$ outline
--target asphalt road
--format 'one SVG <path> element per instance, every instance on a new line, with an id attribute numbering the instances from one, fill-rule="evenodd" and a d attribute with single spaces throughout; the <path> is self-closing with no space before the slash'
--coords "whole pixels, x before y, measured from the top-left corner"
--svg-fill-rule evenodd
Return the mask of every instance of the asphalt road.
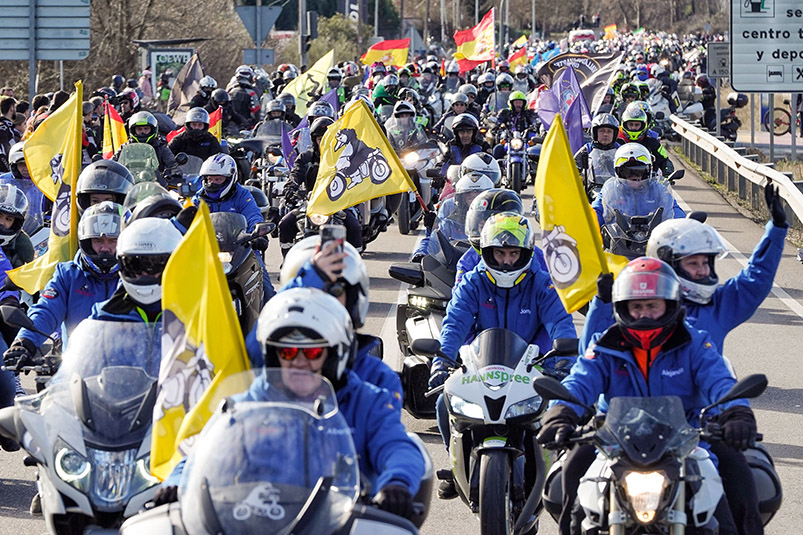
<path id="1" fill-rule="evenodd" d="M 769 378 L 770 386 L 764 395 L 753 403 L 765 444 L 771 453 L 784 486 L 784 503 L 767 530 L 767 535 L 798 533 L 803 509 L 803 380 L 799 374 L 800 345 L 803 335 L 803 267 L 795 260 L 796 248 L 787 245 L 776 279 L 776 286 L 752 319 L 731 333 L 725 344 L 725 353 L 741 375 L 764 372 Z M 402 285 L 386 275 L 390 262 L 406 261 L 420 235 L 401 236 L 395 226 L 369 246 L 364 256 L 371 278 L 371 305 L 365 331 L 382 337 L 384 341 L 385 359 L 394 369 L 400 369 L 401 361 L 395 334 L 395 305 L 404 295 Z M 708 211 L 710 221 L 729 243 L 733 253 L 717 263 L 717 270 L 721 280 L 734 276 L 742 269 L 763 232 L 763 225 L 743 217 L 715 191 L 690 171 L 674 188 L 683 208 Z M 1 453 L 0 458 L 0 534 L 36 534 L 45 532 L 44 521 L 29 516 L 27 508 L 35 489 L 33 481 L 34 469 L 22 466 L 23 453 Z M 479 523 L 460 500 L 442 501 L 433 496 L 430 516 L 420 533 L 427 535 L 448 533 L 479 534 Z M 436 468 L 447 468 L 447 459 L 434 420 L 416 420 L 404 413 L 403 420 L 409 429 L 419 434 L 427 445 Z M 556 525 L 548 516 L 541 520 L 541 534 L 553 535 L 557 533 Z M 278 271 L 279 257 L 268 261 L 269 268 L 274 274 Z M 583 317 L 576 314 L 575 319 L 579 334 Z M 278 248 L 274 242 L 268 251 L 278 255 Z M 528 187 L 524 196 L 531 199 L 532 187 Z M 28 379 L 25 386 L 33 386 Z"/>

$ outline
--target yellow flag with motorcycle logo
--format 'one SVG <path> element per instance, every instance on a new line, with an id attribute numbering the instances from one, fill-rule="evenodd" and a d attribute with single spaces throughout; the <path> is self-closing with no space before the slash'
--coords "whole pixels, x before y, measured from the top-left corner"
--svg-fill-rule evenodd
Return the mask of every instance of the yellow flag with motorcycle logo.
<path id="1" fill-rule="evenodd" d="M 151 473 L 164 480 L 180 460 L 188 454 L 197 436 L 223 397 L 247 390 L 251 375 L 240 373 L 249 369 L 243 337 L 219 256 L 217 240 L 207 205 L 202 202 L 187 233 L 170 258 L 163 274 L 162 358 L 160 368 L 157 399 L 154 407 L 151 452 Z"/>
<path id="2" fill-rule="evenodd" d="M 321 160 L 316 182 L 307 207 L 307 214 L 329 215 L 346 208 L 377 197 L 406 192 L 416 189 L 403 165 L 365 103 L 360 100 L 350 106 L 339 120 L 329 126 L 321 142 Z"/>
<path id="3" fill-rule="evenodd" d="M 296 108 L 295 113 L 302 117 L 306 114 L 309 100 L 310 102 L 310 94 L 323 94 L 329 90 L 327 76 L 328 72 L 334 65 L 334 50 L 332 49 L 312 65 L 313 66 L 286 85 L 282 92 L 290 94 L 294 96 L 296 100 Z"/>
<path id="4" fill-rule="evenodd" d="M 596 218 L 587 199 L 562 121 L 558 113 L 543 143 L 535 183 L 535 195 L 540 216 L 540 224 L 542 231 L 542 247 L 549 272 L 556 290 L 567 312 L 571 313 L 579 309 L 596 294 L 596 279 L 601 273 L 618 272 L 627 264 L 627 258 L 603 252 L 601 236 Z"/>
<path id="5" fill-rule="evenodd" d="M 51 278 L 58 263 L 72 260 L 77 251 L 77 227 L 78 219 L 74 186 L 81 171 L 82 153 L 82 105 L 83 91 L 82 81 L 75 83 L 75 90 L 68 100 L 45 120 L 25 142 L 23 152 L 32 181 L 53 203 L 48 251 L 32 261 L 8 272 L 8 276 L 13 283 L 32 295 L 44 288 Z"/>

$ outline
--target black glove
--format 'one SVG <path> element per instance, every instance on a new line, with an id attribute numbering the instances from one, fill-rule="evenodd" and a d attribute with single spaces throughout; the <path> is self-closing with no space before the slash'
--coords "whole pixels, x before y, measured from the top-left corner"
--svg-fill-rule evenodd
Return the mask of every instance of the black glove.
<path id="1" fill-rule="evenodd" d="M 155 507 L 157 507 L 169 503 L 178 502 L 178 486 L 160 486 L 155 493 L 152 500 Z"/>
<path id="2" fill-rule="evenodd" d="M 177 214 L 176 219 L 185 229 L 189 229 L 190 226 L 197 212 L 197 208 L 195 205 L 184 208 Z"/>
<path id="3" fill-rule="evenodd" d="M 769 181 L 765 186 L 764 190 L 767 207 L 771 215 L 774 226 L 786 228 L 787 224 L 787 220 L 778 190 L 777 186 L 773 186 Z"/>
<path id="4" fill-rule="evenodd" d="M 427 254 L 421 253 L 417 253 L 419 254 L 415 254 L 411 259 L 411 262 L 416 263 L 421 263 L 421 262 L 426 255 Z"/>
<path id="5" fill-rule="evenodd" d="M 755 418 L 752 411 L 749 407 L 741 406 L 734 406 L 722 412 L 718 419 L 723 428 L 723 440 L 725 444 L 735 449 L 744 450 L 755 443 L 757 428 Z"/>
<path id="6" fill-rule="evenodd" d="M 405 518 L 411 518 L 413 510 L 413 497 L 407 488 L 399 484 L 391 483 L 381 488 L 372 501 L 381 509 Z"/>
<path id="7" fill-rule="evenodd" d="M 432 230 L 437 219 L 437 213 L 433 210 L 429 210 L 425 212 L 423 218 L 425 227 L 429 230 Z"/>
<path id="8" fill-rule="evenodd" d="M 611 303 L 612 299 L 612 289 L 614 278 L 612 273 L 605 273 L 599 275 L 597 279 L 597 296 L 603 303 Z"/>
<path id="9" fill-rule="evenodd" d="M 537 437 L 538 442 L 549 449 L 558 449 L 564 446 L 576 427 L 579 418 L 573 409 L 566 405 L 558 404 L 549 409 L 544 415 L 542 422 L 542 427 Z"/>
<path id="10" fill-rule="evenodd" d="M 449 378 L 449 366 L 441 359 L 435 359 L 432 364 L 431 368 L 430 377 L 428 381 L 428 389 L 431 390 L 440 386 Z"/>
<path id="11" fill-rule="evenodd" d="M 268 248 L 269 242 L 267 237 L 261 236 L 251 241 L 251 245 L 253 249 L 263 252 Z"/>
<path id="12" fill-rule="evenodd" d="M 33 359 L 36 349 L 32 342 L 23 338 L 19 338 L 12 343 L 8 350 L 4 353 L 3 358 L 6 367 L 10 369 L 13 368 L 18 372 L 25 366 L 33 364 Z"/>

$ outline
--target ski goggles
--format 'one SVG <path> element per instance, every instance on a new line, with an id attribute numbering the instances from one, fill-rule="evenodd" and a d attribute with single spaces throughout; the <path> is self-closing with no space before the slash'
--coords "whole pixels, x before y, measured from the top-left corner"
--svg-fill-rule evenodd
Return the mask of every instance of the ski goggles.
<path id="1" fill-rule="evenodd" d="M 281 360 L 291 361 L 295 359 L 299 352 L 303 354 L 306 359 L 311 361 L 320 359 L 324 353 L 325 347 L 276 347 L 276 353 Z"/>

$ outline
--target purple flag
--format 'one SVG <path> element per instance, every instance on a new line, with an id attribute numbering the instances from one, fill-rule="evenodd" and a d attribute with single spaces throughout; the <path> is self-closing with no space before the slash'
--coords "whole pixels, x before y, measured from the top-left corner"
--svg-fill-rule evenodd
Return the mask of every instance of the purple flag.
<path id="1" fill-rule="evenodd" d="M 567 117 L 571 105 L 576 100 L 580 101 L 583 128 L 590 128 L 591 124 L 591 116 L 589 108 L 585 100 L 581 87 L 574 70 L 571 66 L 567 66 L 554 80 L 550 89 L 557 99 L 561 115 Z"/>
<path id="2" fill-rule="evenodd" d="M 564 119 L 564 124 L 573 155 L 584 145 L 583 126 L 582 122 L 583 118 L 583 112 L 580 99 L 575 99 L 569 107 Z"/>
<path id="3" fill-rule="evenodd" d="M 318 101 L 322 101 L 327 102 L 332 105 L 335 113 L 335 119 L 339 111 L 339 101 L 338 94 L 336 89 L 332 89 L 323 95 Z M 304 128 L 309 128 L 309 122 L 306 114 L 302 119 L 299 124 L 292 132 L 300 130 Z"/>
<path id="4" fill-rule="evenodd" d="M 281 149 L 283 157 L 289 170 L 293 168 L 296 157 L 294 149 L 288 133 L 286 125 L 283 125 L 282 128 L 281 145 Z"/>
<path id="5" fill-rule="evenodd" d="M 545 89 L 539 92 L 536 104 L 536 113 L 543 124 L 545 129 L 548 131 L 557 113 L 561 112 L 557 96 L 549 89 Z"/>

